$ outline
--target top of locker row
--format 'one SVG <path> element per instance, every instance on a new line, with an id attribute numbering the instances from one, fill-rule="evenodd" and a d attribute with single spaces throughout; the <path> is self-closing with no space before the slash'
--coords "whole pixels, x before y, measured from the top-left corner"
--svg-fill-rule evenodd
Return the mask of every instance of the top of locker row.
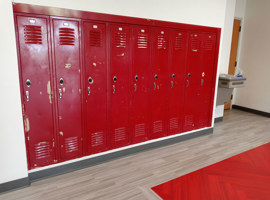
<path id="1" fill-rule="evenodd" d="M 75 18 L 79 19 L 99 21 L 113 22 L 130 24 L 147 25 L 156 26 L 166 28 L 175 28 L 185 30 L 197 31 L 214 32 L 220 34 L 221 28 L 203 26 L 171 22 L 157 20 L 140 18 L 130 17 L 117 15 L 97 13 L 86 11 L 73 10 L 69 9 L 50 7 L 18 3 L 13 3 L 13 9 L 14 13 L 20 13 L 41 15 L 45 15 L 61 17 Z"/>

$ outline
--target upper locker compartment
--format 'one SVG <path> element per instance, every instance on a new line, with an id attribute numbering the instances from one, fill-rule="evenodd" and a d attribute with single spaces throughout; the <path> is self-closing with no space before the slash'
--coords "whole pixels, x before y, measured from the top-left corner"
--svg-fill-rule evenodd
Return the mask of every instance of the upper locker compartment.
<path id="1" fill-rule="evenodd" d="M 196 127 L 198 119 L 198 110 L 199 96 L 198 98 L 199 92 L 200 77 L 201 55 L 201 37 L 202 37 L 200 32 L 190 32 L 189 34 L 188 43 L 187 66 L 185 76 L 186 81 L 185 86 L 184 115 L 184 131 L 188 131 L 196 129 Z"/>
<path id="2" fill-rule="evenodd" d="M 170 39 L 171 43 L 170 50 L 171 51 L 170 58 L 171 58 L 169 68 L 169 90 L 168 94 L 169 98 L 168 121 L 168 128 L 169 134 L 176 134 L 182 132 L 183 120 L 184 98 L 185 82 L 186 62 L 186 58 L 187 44 L 188 46 L 187 39 L 187 33 L 182 30 L 172 30 L 170 35 Z"/>
<path id="3" fill-rule="evenodd" d="M 152 51 L 152 75 L 151 79 L 152 84 L 151 101 L 151 131 L 150 135 L 151 139 L 158 138 L 167 135 L 167 122 L 166 124 L 167 116 L 167 101 L 168 81 L 167 83 L 168 75 L 168 66 L 169 44 L 169 31 L 165 29 L 159 28 L 153 28 L 152 31 L 153 35 L 152 40 L 153 40 Z"/>
<path id="4" fill-rule="evenodd" d="M 129 132 L 129 72 L 131 60 L 130 51 L 130 27 L 127 25 L 115 24 L 111 24 L 110 27 L 110 79 L 111 86 L 110 90 L 110 97 L 111 111 L 110 115 L 111 119 L 111 140 L 113 148 L 124 146 L 129 144 L 130 139 Z"/>
<path id="5" fill-rule="evenodd" d="M 135 143 L 144 141 L 148 138 L 149 134 L 149 126 L 150 108 L 149 110 L 150 103 L 150 99 L 149 91 L 150 93 L 151 63 L 151 58 L 150 54 L 151 50 L 151 31 L 150 27 L 137 26 L 133 26 L 133 38 L 132 42 L 133 56 L 133 63 L 131 76 L 130 80 L 132 88 L 131 91 L 132 96 L 131 101 L 132 102 L 130 120 L 130 131 L 132 134 L 132 142 Z"/>
<path id="6" fill-rule="evenodd" d="M 88 154 L 94 153 L 106 150 L 108 147 L 107 140 L 108 136 L 107 131 L 107 73 L 106 40 L 106 24 L 101 23 L 87 22 L 83 22 L 83 33 L 84 37 L 83 41 L 84 45 L 84 59 L 85 77 L 84 79 L 86 88 L 85 91 L 86 103 L 87 107 L 86 114 L 86 139 L 83 143 L 86 145 Z"/>
<path id="7" fill-rule="evenodd" d="M 216 33 L 202 33 L 201 54 L 202 54 L 200 71 L 199 76 L 200 81 L 199 85 L 200 91 L 199 96 L 198 119 L 198 128 L 207 127 L 207 126 L 211 126 L 212 120 L 212 113 L 214 96 L 215 80 L 216 73 L 215 66 L 216 45 L 217 39 Z"/>
<path id="8" fill-rule="evenodd" d="M 58 123 L 58 128 L 59 148 L 61 160 L 65 160 L 77 157 L 82 155 L 82 118 L 81 77 L 80 52 L 79 21 L 66 19 L 52 18 L 53 31 L 54 62 L 56 82 L 58 113 L 57 117 Z"/>
<path id="9" fill-rule="evenodd" d="M 19 52 L 18 52 L 21 77 L 21 84 L 23 104 L 23 114 L 26 142 L 28 153 L 28 166 L 30 169 L 47 165 L 54 163 L 55 159 L 54 140 L 53 111 L 51 82 L 50 75 L 50 63 L 48 41 L 48 19 L 34 16 L 16 16 L 18 45 Z"/>

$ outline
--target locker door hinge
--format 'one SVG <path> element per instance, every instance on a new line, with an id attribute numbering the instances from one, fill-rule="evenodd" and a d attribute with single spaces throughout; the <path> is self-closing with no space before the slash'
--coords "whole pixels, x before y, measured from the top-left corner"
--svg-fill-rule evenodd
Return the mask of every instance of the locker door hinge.
<path id="1" fill-rule="evenodd" d="M 239 32 L 241 32 L 241 25 L 239 28 Z"/>
<path id="2" fill-rule="evenodd" d="M 55 147 L 55 142 L 53 140 L 53 147 Z"/>
<path id="3" fill-rule="evenodd" d="M 28 135 L 27 139 L 29 142 L 30 139 Z"/>
<path id="4" fill-rule="evenodd" d="M 235 68 L 237 65 L 237 61 L 235 61 Z"/>

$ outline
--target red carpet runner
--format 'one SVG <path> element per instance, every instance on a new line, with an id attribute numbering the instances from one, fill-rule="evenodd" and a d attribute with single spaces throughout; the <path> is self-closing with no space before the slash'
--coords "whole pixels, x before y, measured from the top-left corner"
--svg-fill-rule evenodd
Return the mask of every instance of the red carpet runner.
<path id="1" fill-rule="evenodd" d="M 163 200 L 238 200 L 270 200 L 270 143 L 269 143 L 245 152 L 222 161 L 191 173 L 156 186 L 152 188 Z"/>

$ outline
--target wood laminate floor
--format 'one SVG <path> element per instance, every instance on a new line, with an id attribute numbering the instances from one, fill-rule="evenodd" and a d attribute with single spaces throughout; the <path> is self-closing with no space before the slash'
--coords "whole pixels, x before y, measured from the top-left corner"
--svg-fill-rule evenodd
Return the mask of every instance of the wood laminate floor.
<path id="1" fill-rule="evenodd" d="M 212 134 L 188 140 L 172 145 L 136 154 L 105 163 L 66 174 L 46 179 L 32 183 L 30 187 L 18 190 L 0 195 L 0 200 L 48 200 L 66 200 L 70 199 L 83 200 L 91 199 L 100 200 L 142 200 L 149 199 L 153 200 L 160 199 L 149 189 L 154 186 L 207 166 L 248 150 L 264 144 L 270 142 L 270 118 L 260 116 L 237 110 L 233 110 L 225 113 L 223 122 L 219 122 L 215 124 L 214 133 Z"/>

